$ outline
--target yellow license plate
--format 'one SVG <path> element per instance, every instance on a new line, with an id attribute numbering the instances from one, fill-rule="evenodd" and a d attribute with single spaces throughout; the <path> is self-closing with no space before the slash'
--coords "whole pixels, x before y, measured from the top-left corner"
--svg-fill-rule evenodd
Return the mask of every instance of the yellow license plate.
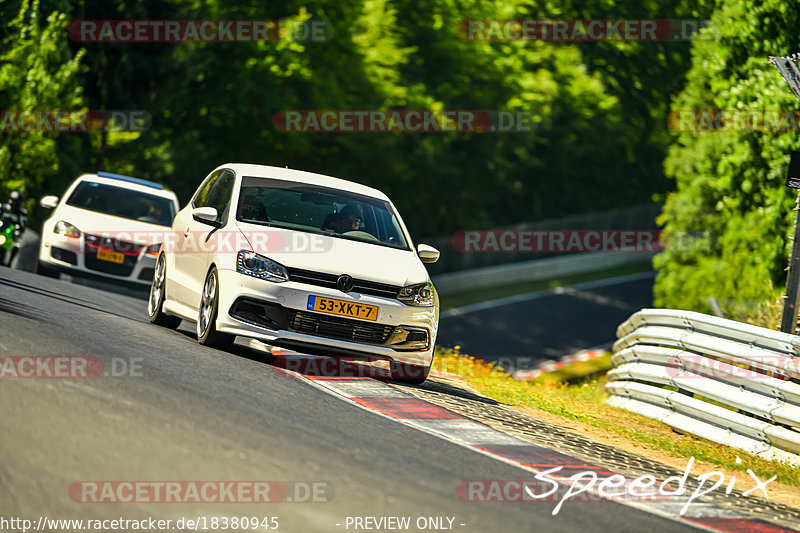
<path id="1" fill-rule="evenodd" d="M 316 311 L 335 315 L 362 319 L 365 320 L 376 321 L 378 314 L 378 306 L 362 304 L 327 298 L 312 295 L 308 297 L 307 309 L 311 311 Z"/>
<path id="2" fill-rule="evenodd" d="M 119 264 L 123 263 L 124 259 L 124 253 L 115 252 L 110 250 L 98 249 L 97 254 L 98 259 L 107 261 Z"/>

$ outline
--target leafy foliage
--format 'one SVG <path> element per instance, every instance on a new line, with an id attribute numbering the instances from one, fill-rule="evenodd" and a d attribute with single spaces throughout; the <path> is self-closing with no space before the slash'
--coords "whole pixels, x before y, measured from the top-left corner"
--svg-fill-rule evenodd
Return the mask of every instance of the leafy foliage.
<path id="1" fill-rule="evenodd" d="M 660 167 L 670 138 L 665 126 L 668 100 L 681 88 L 689 52 L 688 43 L 465 41 L 457 30 L 463 19 L 705 16 L 707 0 L 682 0 L 674 5 L 655 0 L 617 4 L 602 0 L 574 3 L 541 2 L 534 5 L 523 0 L 318 0 L 271 3 L 232 0 L 108 2 L 101 0 L 41 0 L 44 11 L 67 13 L 72 19 L 265 19 L 285 21 L 322 20 L 332 29 L 327 41 L 140 43 L 78 43 L 69 41 L 62 24 L 47 36 L 52 47 L 71 53 L 87 67 L 80 78 L 88 108 L 146 110 L 152 118 L 152 128 L 142 133 L 101 132 L 71 140 L 70 150 L 55 150 L 62 167 L 42 192 L 60 194 L 77 172 L 104 169 L 165 182 L 185 200 L 211 168 L 228 161 L 281 165 L 338 176 L 378 187 L 392 197 L 415 235 L 434 236 L 465 228 L 488 227 L 647 202 L 668 189 Z M 501 110 L 530 112 L 533 127 L 528 131 L 504 133 L 284 133 L 272 124 L 277 111 L 305 109 L 364 109 Z M 74 104 L 66 91 L 59 100 L 38 104 L 63 108 Z M 3 48 L 20 46 L 20 37 L 8 35 Z M 58 69 L 52 64 L 47 71 L 56 78 Z"/>
<path id="2" fill-rule="evenodd" d="M 670 246 L 654 260 L 659 273 L 655 289 L 656 305 L 707 311 L 707 296 L 754 308 L 758 302 L 776 297 L 775 287 L 785 283 L 785 268 L 793 222 L 794 193 L 784 187 L 790 151 L 799 145 L 796 131 L 721 131 L 681 134 L 670 150 L 665 165 L 666 173 L 675 180 L 677 190 L 669 195 L 660 221 L 669 240 L 683 245 Z M 784 81 L 767 60 L 768 55 L 787 55 L 798 49 L 798 37 L 793 30 L 800 22 L 798 3 L 769 0 L 756 4 L 740 0 L 722 0 L 713 15 L 708 39 L 695 41 L 692 51 L 693 61 L 685 90 L 673 101 L 673 110 L 747 110 L 760 111 L 797 109 L 798 100 L 789 93 Z M 686 246 L 693 241 L 682 237 L 701 235 L 705 231 L 709 237 L 698 246 Z"/>
<path id="3" fill-rule="evenodd" d="M 54 11 L 41 20 L 38 1 L 23 2 L 0 37 L 0 109 L 18 111 L 51 110 L 79 110 L 83 107 L 82 89 L 79 78 L 80 62 L 84 52 L 73 54 L 63 37 L 68 21 L 65 14 Z M 65 135 L 40 131 L 20 132 L 0 130 L 0 173 L 3 177 L 3 188 L 8 192 L 14 188 L 34 197 L 53 187 L 48 181 L 57 175 L 64 160 L 69 160 L 70 152 L 80 152 L 79 143 Z"/>

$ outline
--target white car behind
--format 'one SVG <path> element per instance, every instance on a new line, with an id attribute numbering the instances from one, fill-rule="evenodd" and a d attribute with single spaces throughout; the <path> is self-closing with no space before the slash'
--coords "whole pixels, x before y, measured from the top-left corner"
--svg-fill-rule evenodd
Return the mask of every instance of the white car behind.
<path id="1" fill-rule="evenodd" d="M 152 281 L 158 250 L 179 208 L 176 195 L 159 184 L 141 179 L 104 172 L 93 174 L 83 174 L 71 184 L 61 199 L 55 196 L 45 196 L 40 203 L 44 207 L 54 210 L 43 225 L 37 270 L 40 274 L 56 277 L 62 272 L 98 277 L 147 286 Z"/>

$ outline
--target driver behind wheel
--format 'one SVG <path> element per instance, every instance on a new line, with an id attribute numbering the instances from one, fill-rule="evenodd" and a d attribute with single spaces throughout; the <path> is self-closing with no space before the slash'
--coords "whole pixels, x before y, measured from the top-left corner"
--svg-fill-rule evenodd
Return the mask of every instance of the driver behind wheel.
<path id="1" fill-rule="evenodd" d="M 345 206 L 340 213 L 340 233 L 344 233 L 350 231 L 356 231 L 360 229 L 362 220 L 361 217 L 360 212 L 355 205 L 350 204 Z"/>

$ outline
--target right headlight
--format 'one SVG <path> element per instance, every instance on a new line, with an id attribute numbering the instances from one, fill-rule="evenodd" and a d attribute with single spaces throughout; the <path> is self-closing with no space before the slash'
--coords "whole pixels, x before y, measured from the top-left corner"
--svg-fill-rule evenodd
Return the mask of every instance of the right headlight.
<path id="1" fill-rule="evenodd" d="M 237 258 L 237 272 L 263 279 L 274 282 L 283 282 L 288 281 L 289 277 L 285 267 L 274 261 L 268 258 L 251 251 L 243 250 L 239 250 Z"/>
<path id="2" fill-rule="evenodd" d="M 54 233 L 55 233 L 69 237 L 78 238 L 80 237 L 81 233 L 75 226 L 65 221 L 61 220 L 56 223 L 54 229 Z"/>
<path id="3" fill-rule="evenodd" d="M 433 305 L 434 301 L 434 289 L 431 282 L 424 283 L 406 286 L 401 289 L 398 294 L 397 299 L 406 304 L 411 306 L 428 307 Z"/>

